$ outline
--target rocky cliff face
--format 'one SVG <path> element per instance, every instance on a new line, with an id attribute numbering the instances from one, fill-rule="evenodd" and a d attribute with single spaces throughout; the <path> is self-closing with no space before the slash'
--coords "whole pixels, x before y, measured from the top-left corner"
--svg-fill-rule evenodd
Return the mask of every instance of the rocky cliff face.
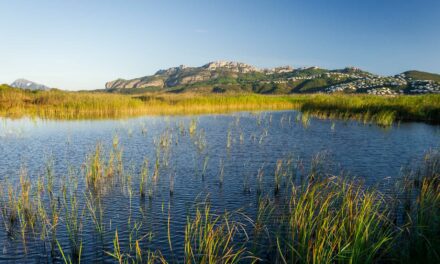
<path id="1" fill-rule="evenodd" d="M 160 87 L 160 88 L 164 87 L 164 80 L 159 78 L 152 79 L 152 78 L 139 78 L 135 79 L 128 80 L 122 79 L 118 79 L 113 81 L 107 82 L 105 86 L 107 89 L 124 88 L 135 88 L 156 87 Z"/>
<path id="2" fill-rule="evenodd" d="M 135 88 L 156 87 L 162 88 L 167 87 L 173 87 L 181 85 L 186 85 L 215 79 L 224 76 L 235 78 L 240 74 L 245 74 L 255 72 L 264 72 L 268 73 L 292 71 L 294 70 L 289 66 L 263 70 L 253 66 L 244 63 L 228 61 L 217 61 L 208 63 L 200 67 L 187 67 L 183 65 L 180 66 L 158 71 L 153 75 L 129 80 L 119 79 L 113 81 L 107 82 L 105 87 L 108 89 Z"/>
<path id="3" fill-rule="evenodd" d="M 201 67 L 213 71 L 221 69 L 230 70 L 228 71 L 239 73 L 260 72 L 261 72 L 261 70 L 253 66 L 244 63 L 227 61 L 219 61 L 215 62 L 211 62 Z"/>

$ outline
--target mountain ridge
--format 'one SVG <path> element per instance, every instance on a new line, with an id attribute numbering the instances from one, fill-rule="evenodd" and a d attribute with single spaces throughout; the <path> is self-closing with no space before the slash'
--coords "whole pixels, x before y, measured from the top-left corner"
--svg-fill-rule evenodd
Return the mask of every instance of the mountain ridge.
<path id="1" fill-rule="evenodd" d="M 380 76 L 355 67 L 348 67 L 341 69 L 324 69 L 316 66 L 312 67 L 294 68 L 290 66 L 284 66 L 272 68 L 259 68 L 246 63 L 230 61 L 213 61 L 198 67 L 179 66 L 156 71 L 155 74 L 132 79 L 116 79 L 105 84 L 106 91 L 125 93 L 138 93 L 150 91 L 181 92 L 191 91 L 196 92 L 212 92 L 216 93 L 233 92 L 250 92 L 266 94 L 313 93 L 321 92 L 326 93 L 340 92 L 349 93 L 365 93 L 383 95 L 430 93 L 440 93 L 440 74 L 417 71 L 408 71 L 392 76 Z"/>

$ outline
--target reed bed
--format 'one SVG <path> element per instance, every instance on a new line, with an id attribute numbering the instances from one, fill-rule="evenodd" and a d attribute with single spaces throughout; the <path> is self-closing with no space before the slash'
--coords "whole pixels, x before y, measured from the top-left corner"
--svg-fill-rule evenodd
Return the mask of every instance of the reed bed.
<path id="1" fill-rule="evenodd" d="M 276 110 L 288 110 L 295 109 L 305 113 L 301 121 L 306 124 L 308 123 L 308 114 L 322 118 L 352 119 L 387 126 L 397 121 L 416 121 L 440 123 L 440 95 L 428 95 L 385 97 L 366 95 L 345 95 L 341 94 L 331 95 L 318 94 L 310 95 L 273 95 L 239 94 L 226 95 L 185 93 L 181 94 L 163 93 L 153 93 L 133 96 L 100 92 L 68 92 L 55 90 L 49 91 L 25 91 L 2 85 L 0 89 L 0 116 L 12 118 L 29 117 L 36 117 L 46 119 L 90 119 L 123 118 L 144 115 L 179 115 L 192 114 L 223 113 L 239 111 Z"/>
<path id="2" fill-rule="evenodd" d="M 365 123 L 375 123 L 381 125 L 387 126 L 397 121 L 421 121 L 435 123 L 440 123 L 440 95 L 434 95 L 405 96 L 387 97 L 382 97 L 367 95 L 337 95 L 333 96 L 327 95 L 312 95 L 299 109 L 304 113 L 309 113 L 322 118 L 353 119 L 361 121 Z"/>

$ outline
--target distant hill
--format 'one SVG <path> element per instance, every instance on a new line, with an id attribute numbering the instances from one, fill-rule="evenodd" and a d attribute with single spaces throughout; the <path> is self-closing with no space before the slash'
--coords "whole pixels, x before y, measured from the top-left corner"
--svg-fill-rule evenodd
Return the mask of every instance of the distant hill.
<path id="1" fill-rule="evenodd" d="M 430 80 L 438 82 L 440 82 L 440 74 L 435 74 L 421 71 L 417 71 L 413 70 L 414 71 L 407 71 L 403 73 L 407 78 L 411 78 L 415 80 Z"/>
<path id="2" fill-rule="evenodd" d="M 107 92 L 127 93 L 131 94 L 160 91 L 165 92 L 177 92 L 232 93 L 249 92 L 267 94 L 312 93 L 322 92 L 327 93 L 339 92 L 360 93 L 366 93 L 382 95 L 389 95 L 401 93 L 440 93 L 440 75 L 415 71 L 410 71 L 393 76 L 379 76 L 355 67 L 349 67 L 342 69 L 329 70 L 317 67 L 299 68 L 295 69 L 289 66 L 278 67 L 269 69 L 261 69 L 245 63 L 228 61 L 209 62 L 201 67 L 190 67 L 182 66 L 157 71 L 155 74 L 133 79 L 119 79 L 105 83 Z"/>
<path id="3" fill-rule="evenodd" d="M 24 79 L 17 79 L 9 86 L 22 89 L 35 90 L 47 90 L 51 89 L 49 87 L 42 84 L 36 83 L 35 82 Z"/>

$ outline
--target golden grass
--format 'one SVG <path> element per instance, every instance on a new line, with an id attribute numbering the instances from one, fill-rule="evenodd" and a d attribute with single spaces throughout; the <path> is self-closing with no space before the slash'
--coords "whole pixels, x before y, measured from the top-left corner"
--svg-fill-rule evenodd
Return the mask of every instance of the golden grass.
<path id="1" fill-rule="evenodd" d="M 325 118 L 353 119 L 368 123 L 376 123 L 380 125 L 389 125 L 396 121 L 420 121 L 440 123 L 440 95 L 401 96 L 393 97 L 383 97 L 367 95 L 326 95 L 322 94 L 304 95 L 268 95 L 246 94 L 204 94 L 184 93 L 180 94 L 162 93 L 149 93 L 136 96 L 98 92 L 70 92 L 54 90 L 50 91 L 27 91 L 16 89 L 3 85 L 0 89 L 0 116 L 9 118 L 32 117 L 47 119 L 92 119 L 121 118 L 145 115 L 175 115 L 225 113 L 239 111 L 278 110 L 298 110 L 316 117 Z"/>

